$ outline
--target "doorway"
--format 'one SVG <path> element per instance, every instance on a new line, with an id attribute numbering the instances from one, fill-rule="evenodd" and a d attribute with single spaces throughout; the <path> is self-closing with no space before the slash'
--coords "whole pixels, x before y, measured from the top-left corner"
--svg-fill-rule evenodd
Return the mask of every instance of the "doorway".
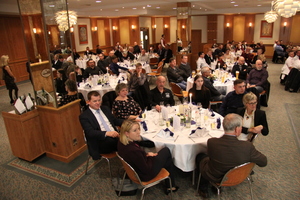
<path id="1" fill-rule="evenodd" d="M 141 27 L 140 30 L 140 44 L 144 50 L 145 49 L 147 52 L 149 49 L 149 28 L 147 27 Z"/>

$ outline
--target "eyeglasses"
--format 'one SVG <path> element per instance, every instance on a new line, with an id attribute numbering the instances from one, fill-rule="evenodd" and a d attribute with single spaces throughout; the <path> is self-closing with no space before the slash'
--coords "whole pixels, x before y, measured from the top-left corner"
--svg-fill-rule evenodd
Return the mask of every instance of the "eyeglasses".
<path id="1" fill-rule="evenodd" d="M 247 104 L 253 105 L 257 104 L 257 102 L 250 102 L 248 103 Z"/>

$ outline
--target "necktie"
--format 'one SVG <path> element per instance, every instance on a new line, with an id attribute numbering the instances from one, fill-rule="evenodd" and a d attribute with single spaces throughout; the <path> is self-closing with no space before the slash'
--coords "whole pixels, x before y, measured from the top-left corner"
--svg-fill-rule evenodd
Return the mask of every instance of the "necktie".
<path id="1" fill-rule="evenodd" d="M 101 114 L 100 115 L 100 110 L 95 111 L 99 114 L 99 116 L 100 120 L 106 131 L 111 131 L 108 125 L 105 121 Z"/>

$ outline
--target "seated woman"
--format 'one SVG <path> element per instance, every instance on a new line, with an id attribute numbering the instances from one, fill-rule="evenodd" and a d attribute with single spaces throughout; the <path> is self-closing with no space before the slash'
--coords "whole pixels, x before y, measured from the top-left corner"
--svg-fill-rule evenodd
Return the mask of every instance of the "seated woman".
<path id="1" fill-rule="evenodd" d="M 61 69 L 60 68 L 57 72 L 57 77 L 55 81 L 56 92 L 60 94 L 59 95 L 65 94 L 67 93 L 65 89 L 65 82 L 67 79 L 67 77 L 65 71 Z"/>
<path id="2" fill-rule="evenodd" d="M 86 107 L 86 102 L 82 94 L 77 92 L 77 86 L 75 81 L 73 80 L 68 79 L 65 83 L 65 88 L 67 92 L 68 93 L 63 95 L 58 103 L 58 105 L 59 107 L 71 102 L 78 99 L 82 100 L 80 102 L 81 107 L 84 108 Z"/>
<path id="3" fill-rule="evenodd" d="M 188 91 L 189 95 L 191 92 L 192 96 L 192 102 L 196 103 L 201 103 L 203 108 L 208 108 L 209 106 L 211 96 L 210 91 L 210 90 L 205 87 L 203 83 L 204 83 L 204 80 L 202 76 L 200 75 L 196 75 L 194 79 L 193 87 Z"/>
<path id="4" fill-rule="evenodd" d="M 269 131 L 265 111 L 259 110 L 256 109 L 257 101 L 257 97 L 254 93 L 250 92 L 246 94 L 245 94 L 243 98 L 243 103 L 245 107 L 246 108 L 238 108 L 236 113 L 243 117 L 243 121 L 242 132 L 238 139 L 241 140 L 248 140 L 251 138 L 252 134 L 260 134 L 260 133 L 265 136 L 268 135 Z"/>
<path id="5" fill-rule="evenodd" d="M 141 140 L 140 131 L 140 126 L 138 122 L 130 120 L 125 120 L 121 127 L 120 134 L 120 138 L 118 144 L 118 152 L 121 157 L 128 163 L 132 166 L 139 176 L 141 180 L 145 182 L 150 180 L 157 176 L 163 167 L 170 173 L 169 177 L 171 178 L 172 188 L 170 188 L 169 182 L 168 178 L 165 183 L 166 183 L 167 188 L 165 191 L 168 195 L 172 189 L 172 192 L 176 192 L 179 187 L 175 186 L 174 171 L 173 173 L 174 167 L 172 156 L 169 149 L 166 146 L 157 153 L 149 152 L 147 153 L 136 143 Z"/>
<path id="6" fill-rule="evenodd" d="M 117 85 L 115 90 L 117 95 L 117 96 L 114 102 L 113 101 L 112 110 L 113 112 L 116 117 L 122 119 L 135 119 L 141 114 L 142 110 L 139 104 L 133 100 L 133 98 L 129 96 L 127 96 L 128 94 L 128 87 L 125 83 L 121 83 Z"/>
<path id="7" fill-rule="evenodd" d="M 136 65 L 136 69 L 134 73 L 130 76 L 130 79 L 128 84 L 129 92 L 129 96 L 133 96 L 133 94 L 138 87 L 142 85 L 144 85 L 145 82 L 147 77 L 146 74 L 142 73 L 142 67 L 141 63 L 137 63 Z"/>

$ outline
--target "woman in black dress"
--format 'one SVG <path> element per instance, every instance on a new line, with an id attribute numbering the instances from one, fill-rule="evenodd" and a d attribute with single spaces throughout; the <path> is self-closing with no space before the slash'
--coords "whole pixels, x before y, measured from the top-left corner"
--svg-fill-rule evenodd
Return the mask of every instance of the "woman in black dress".
<path id="1" fill-rule="evenodd" d="M 204 83 L 204 80 L 202 76 L 200 75 L 196 75 L 194 79 L 194 83 L 192 88 L 188 91 L 189 95 L 191 92 L 192 96 L 192 102 L 196 103 L 201 103 L 203 108 L 207 108 L 209 107 L 211 95 L 209 89 L 206 88 L 203 83 Z"/>
<path id="2" fill-rule="evenodd" d="M 14 102 L 14 100 L 18 98 L 18 88 L 15 82 L 15 78 L 16 79 L 10 68 L 8 64 L 9 63 L 9 59 L 8 55 L 2 55 L 1 60 L 1 67 L 3 71 L 3 80 L 5 81 L 6 87 L 9 91 L 10 102 L 13 106 Z M 13 90 L 15 91 L 15 98 L 13 98 L 13 94 L 12 96 Z"/>
<path id="3" fill-rule="evenodd" d="M 82 94 L 77 92 L 77 86 L 75 81 L 73 80 L 68 79 L 65 83 L 65 88 L 67 92 L 67 94 L 62 95 L 62 96 L 58 104 L 59 106 L 59 107 L 71 102 L 75 100 L 80 99 L 80 101 L 81 107 L 84 111 L 86 107 L 86 102 Z"/>
<path id="4" fill-rule="evenodd" d="M 141 114 L 142 110 L 140 106 L 132 97 L 128 96 L 128 87 L 125 83 L 121 83 L 116 86 L 116 94 L 118 95 L 113 103 L 112 110 L 114 114 L 117 118 L 124 119 L 129 119 L 133 120 L 135 119 Z"/>
<path id="5" fill-rule="evenodd" d="M 60 94 L 58 95 L 62 95 L 67 93 L 65 87 L 65 83 L 67 79 L 67 77 L 65 71 L 63 69 L 59 69 L 57 72 L 57 77 L 55 83 L 56 88 L 56 92 Z"/>

